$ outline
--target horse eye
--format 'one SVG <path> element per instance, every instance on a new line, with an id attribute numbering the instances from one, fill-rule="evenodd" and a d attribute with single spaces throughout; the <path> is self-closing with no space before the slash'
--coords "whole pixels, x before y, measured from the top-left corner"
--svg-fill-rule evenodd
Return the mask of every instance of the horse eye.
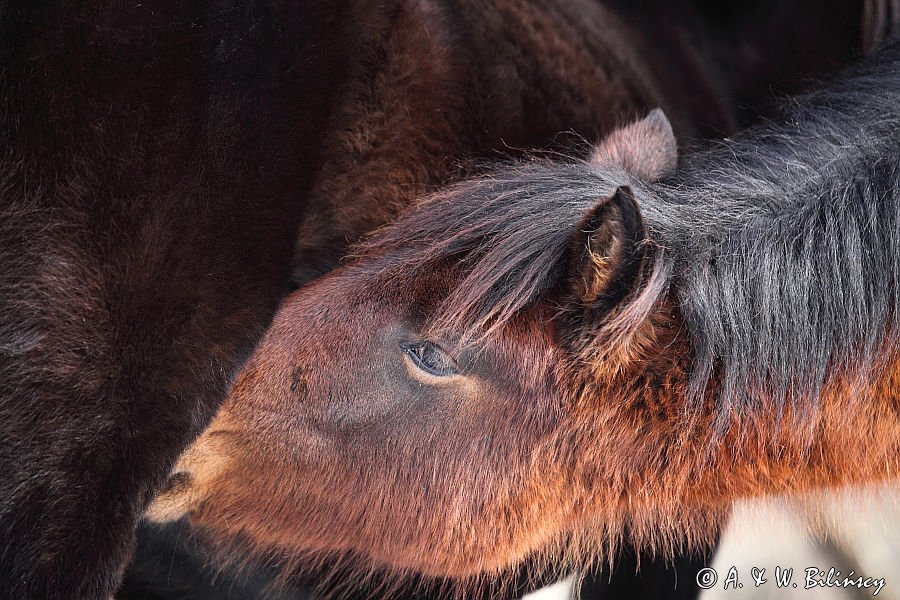
<path id="1" fill-rule="evenodd" d="M 402 343 L 400 345 L 401 349 L 409 356 L 415 366 L 426 373 L 433 376 L 440 377 L 445 377 L 459 374 L 454 360 L 438 346 L 430 342 L 426 342 Z"/>

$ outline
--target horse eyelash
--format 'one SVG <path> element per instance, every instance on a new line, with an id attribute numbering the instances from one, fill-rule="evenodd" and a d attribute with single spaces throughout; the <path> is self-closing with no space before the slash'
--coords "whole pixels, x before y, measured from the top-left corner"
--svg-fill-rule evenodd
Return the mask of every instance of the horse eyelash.
<path id="1" fill-rule="evenodd" d="M 458 366 L 452 357 L 438 345 L 428 341 L 417 342 L 401 343 L 400 346 L 403 351 L 409 355 L 418 368 L 433 376 L 442 377 L 457 375 L 459 374 Z M 441 357 L 442 367 L 441 372 L 438 372 L 425 362 L 425 351 L 430 348 L 439 353 Z"/>

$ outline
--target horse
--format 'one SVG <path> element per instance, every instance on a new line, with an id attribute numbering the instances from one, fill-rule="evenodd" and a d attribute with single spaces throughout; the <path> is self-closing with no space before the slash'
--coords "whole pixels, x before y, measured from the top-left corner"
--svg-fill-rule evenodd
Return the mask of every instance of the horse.
<path id="1" fill-rule="evenodd" d="M 178 462 L 168 489 L 157 498 L 147 514 L 158 521 L 185 516 L 224 546 L 289 558 L 347 552 L 363 566 L 460 578 L 502 571 L 527 557 L 564 551 L 576 562 L 627 542 L 664 553 L 707 542 L 734 499 L 880 480 L 896 475 L 900 456 L 897 366 L 900 287 L 900 42 L 895 40 L 821 89 L 789 100 L 783 115 L 694 154 L 673 174 L 672 131 L 660 110 L 604 140 L 588 162 L 536 162 L 469 181 L 437 194 L 369 237 L 352 261 L 287 297 L 214 421 Z"/>

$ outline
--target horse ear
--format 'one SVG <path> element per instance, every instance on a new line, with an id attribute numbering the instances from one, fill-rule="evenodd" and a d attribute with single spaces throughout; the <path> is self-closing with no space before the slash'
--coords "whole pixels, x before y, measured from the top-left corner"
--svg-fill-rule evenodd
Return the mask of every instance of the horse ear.
<path id="1" fill-rule="evenodd" d="M 660 108 L 653 110 L 644 118 L 612 132 L 595 147 L 588 162 L 603 165 L 620 165 L 637 177 L 647 181 L 655 181 L 673 173 L 677 165 L 677 143 L 670 122 Z"/>
<path id="2" fill-rule="evenodd" d="M 612 196 L 601 201 L 586 214 L 577 227 L 571 239 L 569 257 L 570 297 L 576 311 L 580 313 L 586 311 L 602 317 L 632 291 L 639 278 L 645 253 L 646 229 L 631 189 L 625 186 L 618 187 Z"/>

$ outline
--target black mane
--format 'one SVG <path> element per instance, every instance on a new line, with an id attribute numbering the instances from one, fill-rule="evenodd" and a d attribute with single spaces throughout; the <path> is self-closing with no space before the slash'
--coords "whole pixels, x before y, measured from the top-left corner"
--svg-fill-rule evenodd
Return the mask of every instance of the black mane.
<path id="1" fill-rule="evenodd" d="M 437 323 L 476 334 L 492 331 L 541 298 L 561 281 L 564 256 L 572 231 L 585 212 L 620 185 L 631 185 L 648 225 L 656 273 L 653 301 L 668 292 L 683 313 L 695 361 L 693 383 L 695 398 L 702 397 L 713 374 L 720 373 L 719 402 L 737 410 L 767 396 L 780 406 L 803 397 L 815 402 L 824 385 L 839 375 L 864 378 L 894 342 L 900 289 L 900 43 L 892 41 L 867 62 L 818 91 L 788 101 L 783 117 L 691 156 L 674 177 L 660 184 L 644 184 L 621 170 L 580 163 L 560 164 L 538 161 L 466 183 L 435 196 L 373 238 L 363 250 L 388 253 L 396 259 L 389 280 L 397 282 L 443 260 L 459 259 L 465 275 L 436 315 Z"/>
<path id="2" fill-rule="evenodd" d="M 580 163 L 557 163 L 536 159 L 529 164 L 463 183 L 431 197 L 398 221 L 381 229 L 368 243 L 360 248 L 361 252 L 389 252 L 391 263 L 383 278 L 384 285 L 392 285 L 446 260 L 459 259 L 466 274 L 463 281 L 443 304 L 433 326 L 466 331 L 463 337 L 477 337 L 502 326 L 523 309 L 532 305 L 557 283 L 562 273 L 561 263 L 573 229 L 589 208 L 615 190 L 617 179 Z"/>

